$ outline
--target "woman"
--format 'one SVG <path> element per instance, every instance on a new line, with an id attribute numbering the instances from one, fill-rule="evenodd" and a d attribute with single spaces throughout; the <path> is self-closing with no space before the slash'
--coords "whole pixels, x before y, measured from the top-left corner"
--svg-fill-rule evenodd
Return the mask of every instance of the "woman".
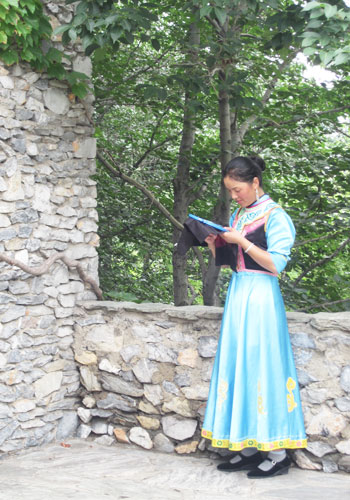
<path id="1" fill-rule="evenodd" d="M 230 460 L 219 465 L 217 469 L 225 471 L 249 470 L 248 478 L 268 477 L 287 473 L 291 463 L 285 448 L 303 448 L 307 445 L 295 366 L 289 337 L 285 311 L 277 276 L 285 267 L 294 241 L 295 230 L 289 215 L 263 192 L 262 173 L 266 163 L 259 157 L 236 157 L 228 163 L 224 171 L 224 183 L 233 198 L 240 206 L 231 217 L 230 224 L 219 243 L 218 236 L 210 235 L 205 240 L 213 254 L 220 251 L 221 243 L 238 245 L 236 268 L 238 272 L 233 273 L 226 300 L 217 352 L 213 370 L 202 435 L 211 440 L 213 446 L 240 452 Z M 261 451 L 269 452 L 264 460 Z"/>

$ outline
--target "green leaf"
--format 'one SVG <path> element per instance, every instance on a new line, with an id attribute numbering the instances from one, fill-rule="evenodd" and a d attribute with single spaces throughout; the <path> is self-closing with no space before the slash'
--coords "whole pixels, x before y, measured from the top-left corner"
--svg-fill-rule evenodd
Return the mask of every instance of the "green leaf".
<path id="1" fill-rule="evenodd" d="M 68 34 L 72 42 L 75 42 L 77 38 L 77 33 L 75 29 L 74 28 L 70 28 L 68 32 Z"/>
<path id="2" fill-rule="evenodd" d="M 57 49 L 52 47 L 51 47 L 47 53 L 46 56 L 50 61 L 61 62 L 63 55 L 63 53 Z"/>
<path id="3" fill-rule="evenodd" d="M 225 22 L 227 18 L 227 14 L 225 10 L 217 7 L 215 7 L 214 10 L 215 15 L 221 25 L 223 25 Z"/>
<path id="4" fill-rule="evenodd" d="M 113 42 L 114 43 L 121 37 L 124 31 L 121 27 L 117 27 L 112 29 L 110 35 Z"/>
<path id="5" fill-rule="evenodd" d="M 350 54 L 343 52 L 339 54 L 338 54 L 335 59 L 334 61 L 334 65 L 340 65 L 346 63 L 350 61 Z"/>
<path id="6" fill-rule="evenodd" d="M 69 29 L 70 29 L 70 25 L 61 25 L 54 29 L 53 34 L 55 36 L 61 34 L 65 32 Z"/>
<path id="7" fill-rule="evenodd" d="M 152 38 L 151 43 L 153 47 L 156 51 L 159 51 L 161 47 L 159 41 L 157 39 L 153 39 Z"/>
<path id="8" fill-rule="evenodd" d="M 20 1 L 18 0 L 6 0 L 3 2 L 8 4 L 6 5 L 9 5 L 13 7 L 19 7 L 18 2 Z"/>
<path id="9" fill-rule="evenodd" d="M 326 18 L 328 19 L 335 16 L 337 13 L 337 8 L 335 5 L 325 4 L 324 5 L 324 9 Z"/>
<path id="10" fill-rule="evenodd" d="M 18 57 L 18 53 L 13 50 L 7 50 L 7 51 L 2 54 L 1 53 L 1 58 L 5 64 L 9 66 L 15 63 L 18 63 L 19 58 Z"/>
<path id="11" fill-rule="evenodd" d="M 86 13 L 82 13 L 78 15 L 77 14 L 74 18 L 73 16 L 72 26 L 76 27 L 83 24 L 87 18 L 87 14 Z"/>
<path id="12" fill-rule="evenodd" d="M 302 42 L 302 47 L 308 47 L 314 44 L 316 40 L 313 38 L 304 38 L 304 40 Z"/>
<path id="13" fill-rule="evenodd" d="M 317 18 L 323 15 L 323 9 L 320 8 L 318 9 L 313 10 L 310 16 L 310 20 L 311 19 Z"/>
<path id="14" fill-rule="evenodd" d="M 307 3 L 305 7 L 301 10 L 306 11 L 312 10 L 321 6 L 320 2 L 317 1 L 314 1 Z"/>
<path id="15" fill-rule="evenodd" d="M 71 89 L 73 93 L 74 94 L 81 99 L 82 99 L 86 96 L 88 92 L 88 88 L 86 84 L 80 82 L 73 85 L 72 85 Z"/>
<path id="16" fill-rule="evenodd" d="M 1 32 L 0 33 L 0 43 L 2 43 L 6 44 L 7 42 L 7 35 L 5 33 Z"/>
<path id="17" fill-rule="evenodd" d="M 207 6 L 200 8 L 199 15 L 200 19 L 204 17 L 209 15 L 212 11 L 213 10 L 212 7 L 207 5 Z"/>
<path id="18" fill-rule="evenodd" d="M 101 48 L 99 48 L 95 50 L 93 57 L 94 57 L 94 62 L 96 62 L 96 63 L 101 61 L 105 59 L 107 48 L 105 47 Z"/>
<path id="19" fill-rule="evenodd" d="M 309 22 L 306 28 L 309 29 L 316 29 L 322 26 L 323 24 L 323 22 L 319 20 L 315 19 Z"/>
<path id="20" fill-rule="evenodd" d="M 62 64 L 57 63 L 53 63 L 55 64 L 50 65 L 47 72 L 49 77 L 55 78 L 59 80 L 63 80 L 65 78 L 66 74 L 66 72 Z"/>
<path id="21" fill-rule="evenodd" d="M 308 47 L 303 51 L 306 56 L 310 56 L 315 54 L 317 51 L 317 49 L 313 47 Z"/>

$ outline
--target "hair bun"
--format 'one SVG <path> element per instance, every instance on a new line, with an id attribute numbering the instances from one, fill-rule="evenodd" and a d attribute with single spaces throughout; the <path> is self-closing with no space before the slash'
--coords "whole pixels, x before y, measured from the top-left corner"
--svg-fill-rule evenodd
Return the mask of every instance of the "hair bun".
<path id="1" fill-rule="evenodd" d="M 257 156 L 250 156 L 249 158 L 255 163 L 258 165 L 262 172 L 265 170 L 266 166 L 265 162 L 261 157 Z"/>

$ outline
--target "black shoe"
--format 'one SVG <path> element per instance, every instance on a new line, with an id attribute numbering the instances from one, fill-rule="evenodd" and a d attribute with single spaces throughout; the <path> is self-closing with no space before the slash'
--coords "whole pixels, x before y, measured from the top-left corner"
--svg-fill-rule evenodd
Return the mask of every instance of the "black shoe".
<path id="1" fill-rule="evenodd" d="M 231 472 L 235 471 L 250 470 L 257 466 L 262 460 L 260 452 L 257 452 L 253 455 L 247 457 L 238 452 L 238 456 L 242 459 L 236 463 L 232 463 L 229 461 L 222 463 L 217 466 L 217 469 L 221 471 Z"/>
<path id="2" fill-rule="evenodd" d="M 273 465 L 268 471 L 264 471 L 257 467 L 252 470 L 248 472 L 247 477 L 253 479 L 260 478 L 271 477 L 279 475 L 288 474 L 288 471 L 291 464 L 291 461 L 287 455 L 282 461 L 276 462 L 267 458 Z"/>

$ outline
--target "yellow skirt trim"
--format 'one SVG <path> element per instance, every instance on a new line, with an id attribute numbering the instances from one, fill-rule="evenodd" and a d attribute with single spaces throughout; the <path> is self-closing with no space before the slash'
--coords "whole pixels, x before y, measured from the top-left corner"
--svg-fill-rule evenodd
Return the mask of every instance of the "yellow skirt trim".
<path id="1" fill-rule="evenodd" d="M 270 442 L 266 442 L 262 443 L 254 439 L 246 439 L 240 442 L 232 442 L 227 439 L 217 439 L 212 437 L 212 432 L 202 429 L 201 436 L 211 440 L 211 446 L 219 448 L 227 448 L 233 451 L 239 451 L 243 449 L 248 447 L 252 447 L 256 448 L 261 451 L 270 451 L 278 449 L 286 448 L 290 449 L 307 448 L 307 439 L 294 440 L 288 439 L 275 440 Z"/>

